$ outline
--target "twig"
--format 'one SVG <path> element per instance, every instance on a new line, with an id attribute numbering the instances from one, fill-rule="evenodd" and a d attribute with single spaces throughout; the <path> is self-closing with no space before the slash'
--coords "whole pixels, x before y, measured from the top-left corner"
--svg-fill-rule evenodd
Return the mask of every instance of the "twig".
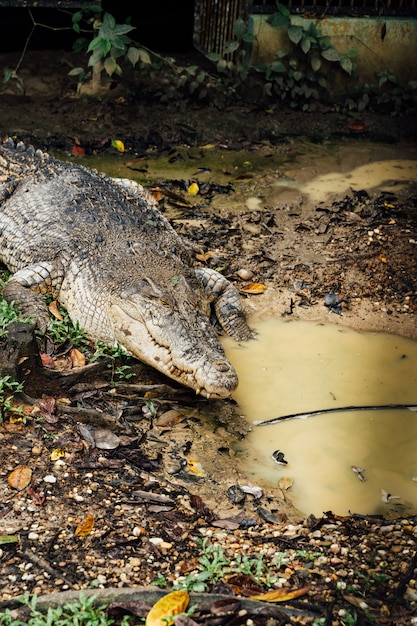
<path id="1" fill-rule="evenodd" d="M 273 418 L 269 420 L 256 421 L 252 423 L 256 426 L 271 425 L 283 421 L 293 419 L 306 419 L 311 416 L 341 412 L 363 411 L 380 410 L 407 409 L 411 411 L 417 411 L 417 405 L 395 404 L 390 404 L 386 405 L 358 406 L 350 406 L 317 410 L 306 412 L 294 413 Z"/>

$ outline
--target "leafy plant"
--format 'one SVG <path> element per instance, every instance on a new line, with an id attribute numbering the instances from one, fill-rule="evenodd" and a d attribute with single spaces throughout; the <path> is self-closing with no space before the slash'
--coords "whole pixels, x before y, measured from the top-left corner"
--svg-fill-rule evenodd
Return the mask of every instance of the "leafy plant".
<path id="1" fill-rule="evenodd" d="M 331 43 L 331 37 L 323 35 L 312 20 L 308 25 L 293 25 L 288 7 L 278 3 L 276 12 L 267 19 L 271 27 L 285 29 L 288 37 L 288 47 L 277 51 L 274 60 L 270 63 L 260 63 L 255 65 L 254 69 L 265 76 L 264 94 L 268 96 L 275 95 L 292 107 L 304 110 L 315 110 L 317 101 L 328 99 L 327 91 L 330 77 L 334 82 L 338 74 L 353 76 L 355 69 L 352 59 L 359 53 L 353 49 L 341 55 Z"/>
<path id="2" fill-rule="evenodd" d="M 67 312 L 63 310 L 62 315 L 63 319 L 61 320 L 54 317 L 52 320 L 50 325 L 47 330 L 47 334 L 53 342 L 59 344 L 69 340 L 73 345 L 75 347 L 81 347 L 88 344 L 88 340 L 86 338 L 84 333 L 80 328 L 77 321 L 74 325 L 71 321 Z"/>
<path id="3" fill-rule="evenodd" d="M 122 58 L 130 62 L 133 67 L 140 61 L 146 64 L 151 63 L 151 58 L 148 50 L 138 44 L 127 34 L 134 30 L 128 19 L 124 24 L 118 24 L 113 16 L 107 12 L 102 15 L 100 6 L 93 4 L 74 13 L 72 17 L 73 30 L 80 35 L 86 30 L 83 24 L 87 26 L 87 32 L 94 37 L 90 40 L 84 35 L 79 37 L 74 44 L 74 51 L 79 52 L 85 51 L 90 55 L 88 61 L 88 67 L 93 68 L 93 76 L 97 81 L 103 70 L 110 76 L 114 74 L 121 76 L 123 72 L 119 62 Z M 87 78 L 84 68 L 78 67 L 70 71 L 69 75 L 77 76 L 80 82 Z"/>
<path id="4" fill-rule="evenodd" d="M 14 394 L 19 393 L 23 391 L 23 383 L 14 380 L 11 376 L 7 375 L 0 378 L 0 423 L 2 422 L 5 414 L 12 413 L 19 415 L 23 415 L 23 411 L 21 407 L 14 406 L 12 402 Z"/>
<path id="5" fill-rule="evenodd" d="M 176 587 L 190 591 L 199 592 L 203 592 L 207 591 L 209 584 L 213 584 L 228 575 L 236 573 L 252 576 L 257 582 L 265 584 L 268 588 L 278 581 L 273 569 L 279 569 L 282 564 L 286 563 L 286 558 L 278 559 L 273 559 L 269 567 L 264 560 L 264 554 L 261 550 L 259 554 L 252 558 L 246 555 L 238 555 L 231 563 L 224 553 L 224 549 L 216 544 L 209 544 L 207 537 L 202 540 L 196 539 L 201 549 L 201 553 L 198 559 L 198 571 L 193 572 L 177 580 L 175 584 Z"/>
<path id="6" fill-rule="evenodd" d="M 5 335 L 7 326 L 11 323 L 17 321 L 30 321 L 30 317 L 23 320 L 21 315 L 19 311 L 14 304 L 6 301 L 2 298 L 0 298 L 0 337 Z"/>
<path id="7" fill-rule="evenodd" d="M 95 596 L 88 597 L 80 591 L 79 602 L 66 603 L 63 607 L 48 608 L 47 613 L 37 609 L 37 595 L 30 597 L 26 591 L 21 603 L 29 609 L 30 614 L 29 618 L 24 622 L 18 619 L 14 619 L 9 609 L 0 615 L 0 626 L 49 626 L 53 624 L 55 626 L 72 626 L 75 624 L 78 626 L 110 626 L 116 621 L 107 615 L 104 605 L 96 607 L 94 606 Z M 123 616 L 121 623 L 122 626 L 127 626 L 130 622 L 129 616 Z"/>

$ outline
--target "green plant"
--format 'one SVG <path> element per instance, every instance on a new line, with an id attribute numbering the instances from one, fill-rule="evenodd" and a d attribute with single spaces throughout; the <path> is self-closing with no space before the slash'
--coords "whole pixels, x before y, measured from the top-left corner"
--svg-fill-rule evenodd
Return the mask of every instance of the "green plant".
<path id="1" fill-rule="evenodd" d="M 11 323 L 15 321 L 21 321 L 21 316 L 18 310 L 13 303 L 9 303 L 1 298 L 0 301 L 0 336 L 4 336 L 6 333 L 6 327 Z"/>
<path id="2" fill-rule="evenodd" d="M 150 583 L 153 585 L 161 588 L 165 588 L 168 586 L 168 582 L 166 578 L 163 574 L 158 574 L 156 578 Z"/>
<path id="3" fill-rule="evenodd" d="M 353 76 L 355 69 L 352 59 L 359 53 L 353 49 L 341 55 L 331 43 L 330 37 L 324 36 L 312 20 L 306 25 L 293 25 L 288 7 L 278 3 L 276 13 L 268 17 L 268 22 L 272 27 L 285 29 L 288 37 L 288 47 L 277 51 L 275 55 L 275 60 L 270 63 L 259 63 L 253 68 L 258 72 L 264 75 L 266 81 L 263 88 L 265 96 L 277 96 L 284 102 L 295 108 L 300 108 L 305 111 L 310 110 L 315 110 L 317 101 L 328 99 L 327 91 L 330 77 L 332 82 L 336 81 L 339 74 Z"/>
<path id="4" fill-rule="evenodd" d="M 5 414 L 9 413 L 13 413 L 20 416 L 23 416 L 23 411 L 21 406 L 16 407 L 11 403 L 14 395 L 23 391 L 23 384 L 15 380 L 10 375 L 6 375 L 0 378 L 0 423 L 2 422 Z"/>
<path id="5" fill-rule="evenodd" d="M 47 330 L 47 335 L 54 343 L 59 344 L 63 343 L 68 340 L 72 343 L 74 347 L 81 347 L 89 344 L 84 333 L 80 328 L 77 321 L 74 325 L 71 321 L 67 312 L 63 310 L 62 315 L 63 319 L 61 320 L 54 317 L 51 322 Z"/>
<path id="6" fill-rule="evenodd" d="M 269 567 L 264 560 L 264 552 L 261 551 L 259 554 L 252 558 L 246 555 L 237 555 L 232 563 L 226 558 L 223 548 L 215 544 L 209 544 L 207 537 L 202 540 L 198 539 L 196 540 L 201 549 L 201 553 L 198 559 L 198 571 L 193 572 L 175 582 L 176 587 L 196 592 L 203 592 L 207 591 L 209 584 L 214 583 L 230 574 L 238 573 L 253 577 L 258 582 L 263 584 L 267 587 L 273 586 L 277 581 L 277 577 L 273 570 L 286 563 L 286 558 L 274 558 Z"/>
<path id="7" fill-rule="evenodd" d="M 26 591 L 21 603 L 26 606 L 29 611 L 29 618 L 24 622 L 14 619 L 8 609 L 4 613 L 0 615 L 0 626 L 49 626 L 88 626 L 110 626 L 115 620 L 111 618 L 105 613 L 105 605 L 94 607 L 95 599 L 94 595 L 89 597 L 80 592 L 79 601 L 65 604 L 61 607 L 49 607 L 46 612 L 41 611 L 37 609 L 37 595 L 30 597 Z M 122 626 L 127 626 L 130 622 L 129 616 L 123 616 L 121 623 Z"/>
<path id="8" fill-rule="evenodd" d="M 103 70 L 110 76 L 114 74 L 121 76 L 123 72 L 119 62 L 122 58 L 130 62 L 133 67 L 139 62 L 147 64 L 152 61 L 148 50 L 138 44 L 128 35 L 134 28 L 127 19 L 124 24 L 118 24 L 113 16 L 105 11 L 103 15 L 101 6 L 93 4 L 74 13 L 72 17 L 73 28 L 76 33 L 82 35 L 74 42 L 74 49 L 77 53 L 86 51 L 90 55 L 88 61 L 88 67 L 93 68 L 93 79 L 98 81 Z M 87 78 L 84 68 L 78 67 L 70 71 L 69 75 L 77 76 L 80 82 Z M 90 35 L 90 39 L 84 36 L 85 31 Z M 88 27 L 83 29 L 83 23 Z"/>
<path id="9" fill-rule="evenodd" d="M 209 544 L 207 536 L 203 540 L 195 539 L 201 549 L 201 553 L 198 559 L 199 572 L 194 572 L 178 580 L 175 585 L 177 588 L 186 589 L 198 593 L 207 591 L 209 583 L 213 583 L 219 580 L 224 576 L 226 572 L 230 571 L 230 565 L 224 554 L 223 548 L 215 544 Z"/>
<path id="10" fill-rule="evenodd" d="M 343 624 L 343 626 L 354 626 L 357 622 L 357 614 L 355 610 L 354 609 L 351 613 L 345 609 L 342 609 L 339 613 L 339 615 L 341 619 L 341 624 Z"/>

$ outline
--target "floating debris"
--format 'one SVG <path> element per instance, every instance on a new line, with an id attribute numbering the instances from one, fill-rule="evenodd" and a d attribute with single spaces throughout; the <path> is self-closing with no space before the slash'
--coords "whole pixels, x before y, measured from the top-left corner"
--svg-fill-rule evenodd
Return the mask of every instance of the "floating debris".
<path id="1" fill-rule="evenodd" d="M 357 475 L 358 479 L 362 481 L 366 481 L 366 478 L 363 473 L 365 470 L 362 468 L 354 466 L 351 466 L 352 471 Z"/>
<path id="2" fill-rule="evenodd" d="M 400 499 L 401 497 L 402 496 L 394 495 L 393 495 L 387 492 L 386 490 L 382 489 L 381 490 L 381 498 L 382 502 L 389 504 L 392 499 Z"/>
<path id="3" fill-rule="evenodd" d="M 277 464 L 282 465 L 287 465 L 288 463 L 289 462 L 284 459 L 285 455 L 282 451 L 278 450 L 277 450 L 272 453 L 272 458 Z"/>

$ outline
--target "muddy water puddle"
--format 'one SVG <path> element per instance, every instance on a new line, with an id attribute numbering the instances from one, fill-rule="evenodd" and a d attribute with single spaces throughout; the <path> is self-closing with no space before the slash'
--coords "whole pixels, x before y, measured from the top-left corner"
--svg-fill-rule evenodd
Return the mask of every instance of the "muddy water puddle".
<path id="1" fill-rule="evenodd" d="M 276 147 L 268 144 L 255 146 L 250 150 L 230 150 L 213 144 L 199 147 L 181 146 L 172 151 L 152 154 L 138 159 L 129 154 L 89 156 L 81 162 L 113 176 L 131 178 L 146 186 L 154 185 L 163 180 L 196 182 L 201 186 L 209 182 L 231 187 L 230 192 L 210 194 L 210 204 L 213 208 L 223 210 L 254 210 L 278 204 L 314 205 L 346 195 L 350 190 L 375 189 L 397 191 L 407 182 L 417 182 L 417 146 L 409 143 L 385 144 L 350 139 L 345 141 L 330 141 L 319 144 L 298 137 Z M 187 194 L 190 205 L 200 202 L 200 197 Z"/>
<path id="2" fill-rule="evenodd" d="M 276 487 L 281 478 L 288 477 L 294 482 L 290 494 L 295 506 L 303 513 L 319 515 L 324 511 L 331 510 L 336 513 L 389 514 L 393 508 L 403 514 L 417 511 L 417 412 L 399 409 L 332 413 L 279 422 L 273 425 L 255 426 L 245 440 L 247 468 L 252 481 L 265 486 Z M 269 319 L 252 324 L 258 332 L 258 338 L 246 345 L 225 341 L 226 353 L 236 368 L 240 382 L 234 396 L 245 419 L 252 423 L 294 413 L 349 406 L 368 406 L 394 404 L 417 405 L 417 342 L 397 336 L 381 333 L 362 333 L 336 325 L 299 321 L 287 322 L 277 319 Z M 284 453 L 285 466 L 277 464 L 271 456 L 278 450 Z"/>

